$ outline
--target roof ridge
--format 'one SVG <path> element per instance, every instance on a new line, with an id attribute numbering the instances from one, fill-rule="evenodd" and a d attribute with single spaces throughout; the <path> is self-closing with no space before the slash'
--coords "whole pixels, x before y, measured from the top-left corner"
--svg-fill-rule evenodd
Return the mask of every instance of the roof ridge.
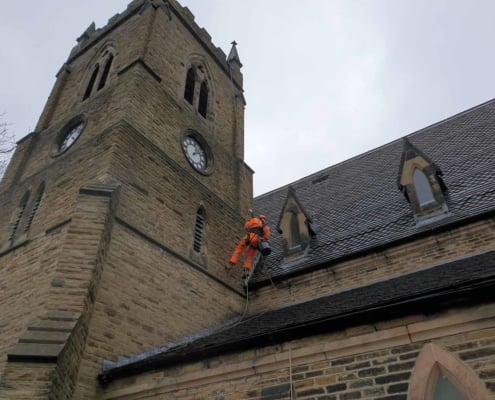
<path id="1" fill-rule="evenodd" d="M 347 159 L 319 170 L 282 186 L 274 189 L 255 197 L 255 201 L 264 197 L 278 192 L 287 190 L 288 187 L 306 181 L 331 169 L 336 168 L 364 157 L 372 153 L 389 146 L 401 140 L 405 137 L 414 137 L 434 127 L 468 114 L 493 102 L 495 102 L 495 97 L 489 100 L 453 115 L 449 117 L 403 136 L 397 138 L 372 149 L 356 155 Z"/>
<path id="2" fill-rule="evenodd" d="M 436 122 L 418 130 L 408 134 L 408 135 L 405 136 L 413 136 L 421 133 L 426 130 L 430 129 L 434 127 L 445 123 L 451 120 L 458 118 L 463 115 L 468 114 L 493 102 L 495 102 L 495 97 L 484 102 L 453 115 L 442 120 Z"/>

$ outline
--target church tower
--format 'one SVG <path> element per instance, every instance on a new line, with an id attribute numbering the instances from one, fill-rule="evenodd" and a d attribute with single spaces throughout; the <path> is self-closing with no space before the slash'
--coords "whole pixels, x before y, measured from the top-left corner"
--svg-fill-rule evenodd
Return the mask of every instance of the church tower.
<path id="1" fill-rule="evenodd" d="M 91 25 L 80 37 L 60 71 L 35 130 L 20 141 L 0 187 L 0 399 L 98 399 L 101 394 L 96 379 L 103 361 L 136 354 L 217 324 L 242 313 L 245 300 L 240 274 L 225 271 L 224 267 L 252 202 L 252 170 L 243 162 L 243 125 L 244 101 L 240 60 L 234 43 L 229 55 L 213 45 L 207 32 L 196 24 L 192 14 L 174 0 L 133 0 L 125 11 L 112 17 L 102 29 Z"/>

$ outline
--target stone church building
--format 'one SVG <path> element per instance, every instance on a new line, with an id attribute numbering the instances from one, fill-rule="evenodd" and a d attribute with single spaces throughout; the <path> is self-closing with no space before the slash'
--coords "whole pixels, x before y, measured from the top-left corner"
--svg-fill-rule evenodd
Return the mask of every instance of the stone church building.
<path id="1" fill-rule="evenodd" d="M 81 35 L 60 71 L 35 130 L 20 141 L 0 186 L 0 399 L 190 400 L 273 399 L 331 400 L 495 400 L 495 99 L 402 138 L 253 199 L 251 169 L 244 161 L 244 107 L 242 65 L 235 44 L 228 55 L 213 45 L 208 33 L 196 24 L 192 13 L 174 0 L 135 0 L 99 30 L 93 24 Z M 272 231 L 272 254 L 258 258 L 247 279 L 242 280 L 242 268 L 225 269 L 250 210 L 267 215 Z"/>

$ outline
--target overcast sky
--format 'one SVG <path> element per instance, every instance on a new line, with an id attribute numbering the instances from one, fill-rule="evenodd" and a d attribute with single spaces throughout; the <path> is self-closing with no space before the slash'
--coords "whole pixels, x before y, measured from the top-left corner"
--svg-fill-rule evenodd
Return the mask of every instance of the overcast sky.
<path id="1" fill-rule="evenodd" d="M 254 187 L 256 195 L 264 193 L 356 155 L 384 144 L 495 97 L 495 0 L 181 0 L 195 15 L 198 24 L 208 30 L 215 44 L 228 53 L 231 41 L 236 39 L 243 67 L 245 96 L 247 101 L 245 128 L 245 161 L 255 170 Z M 0 110 L 18 139 L 33 130 L 59 70 L 79 36 L 93 20 L 99 28 L 113 15 L 124 10 L 130 0 L 34 0 L 28 1 L 0 1 Z"/>

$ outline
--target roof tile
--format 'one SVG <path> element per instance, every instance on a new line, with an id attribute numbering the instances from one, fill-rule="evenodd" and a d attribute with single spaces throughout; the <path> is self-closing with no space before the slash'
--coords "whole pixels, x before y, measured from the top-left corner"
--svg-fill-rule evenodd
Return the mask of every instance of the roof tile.
<path id="1" fill-rule="evenodd" d="M 495 99 L 407 136 L 411 143 L 425 153 L 443 171 L 443 179 L 447 187 L 446 200 L 450 212 L 443 218 L 437 218 L 416 225 L 411 207 L 396 187 L 396 179 L 401 159 L 403 145 L 400 139 L 336 165 L 330 167 L 290 184 L 296 191 L 298 199 L 319 229 L 308 256 L 298 262 L 284 264 L 282 249 L 282 236 L 274 230 L 271 239 L 272 253 L 256 271 L 250 281 L 256 285 L 268 284 L 270 279 L 283 278 L 288 274 L 303 273 L 307 267 L 326 266 L 331 262 L 409 238 L 432 229 L 442 227 L 495 210 Z M 255 198 L 255 211 L 264 213 L 272 225 L 276 225 L 289 189 L 288 185 Z"/>

